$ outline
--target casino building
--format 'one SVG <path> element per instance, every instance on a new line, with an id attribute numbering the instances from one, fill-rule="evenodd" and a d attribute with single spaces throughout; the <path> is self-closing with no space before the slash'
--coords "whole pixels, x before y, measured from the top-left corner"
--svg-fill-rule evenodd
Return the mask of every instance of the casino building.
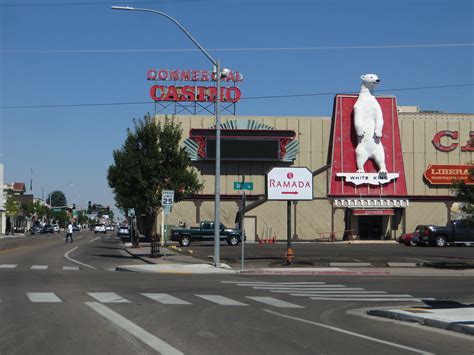
<path id="1" fill-rule="evenodd" d="M 474 114 L 464 114 L 422 111 L 416 107 L 398 107 L 394 97 L 377 97 L 384 113 L 383 142 L 388 175 L 392 180 L 382 183 L 354 183 L 353 179 L 361 179 L 355 173 L 355 149 L 357 141 L 352 122 L 354 105 L 357 95 L 336 95 L 332 117 L 300 117 L 222 116 L 221 135 L 221 222 L 229 227 L 237 224 L 243 191 L 234 190 L 234 183 L 243 180 L 253 183 L 252 190 L 246 191 L 247 205 L 245 216 L 245 230 L 249 242 L 276 236 L 279 241 L 287 238 L 287 203 L 283 201 L 265 201 L 266 175 L 272 167 L 307 167 L 313 172 L 314 200 L 292 202 L 292 240 L 318 240 L 332 237 L 338 239 L 353 236 L 363 239 L 394 239 L 404 232 L 411 231 L 419 224 L 444 224 L 450 219 L 455 218 L 457 205 L 449 187 L 453 179 L 468 179 L 468 168 L 473 163 L 474 141 Z M 175 204 L 168 220 L 169 225 L 177 225 L 182 222 L 189 226 L 214 218 L 215 117 L 211 115 L 177 115 L 173 118 L 182 125 L 184 145 L 204 187 L 200 193 L 187 200 Z M 370 159 L 365 165 L 368 178 L 378 179 L 374 162 Z M 165 115 L 156 115 L 156 121 L 164 120 Z"/>

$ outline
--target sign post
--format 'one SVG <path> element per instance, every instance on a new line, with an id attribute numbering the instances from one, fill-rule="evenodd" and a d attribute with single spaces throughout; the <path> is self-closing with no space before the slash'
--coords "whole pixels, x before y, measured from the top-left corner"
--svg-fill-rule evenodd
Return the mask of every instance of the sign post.
<path id="1" fill-rule="evenodd" d="M 313 200 L 313 177 L 312 173 L 308 168 L 302 167 L 295 167 L 293 168 L 274 168 L 267 174 L 266 185 L 266 190 L 267 200 L 283 201 L 287 201 L 287 251 L 285 259 L 287 265 L 291 265 L 294 258 L 294 254 L 292 250 L 291 241 L 291 201 L 309 200 Z"/>
<path id="2" fill-rule="evenodd" d="M 166 246 L 166 232 L 165 227 L 167 223 L 167 217 L 171 211 L 171 209 L 174 203 L 174 191 L 172 190 L 164 190 L 162 191 L 162 195 L 161 204 L 163 209 L 162 214 L 161 235 L 162 235 L 161 242 L 161 246 L 164 247 Z M 165 260 L 166 258 L 166 249 L 165 251 Z"/>
<path id="3" fill-rule="evenodd" d="M 240 216 L 241 241 L 241 269 L 243 272 L 244 268 L 244 253 L 245 235 L 244 220 L 245 216 L 246 196 L 246 190 L 252 191 L 253 189 L 253 182 L 250 182 L 246 183 L 245 180 L 245 175 L 244 173 L 242 180 L 242 182 L 234 182 L 234 190 L 243 190 L 242 205 Z"/>

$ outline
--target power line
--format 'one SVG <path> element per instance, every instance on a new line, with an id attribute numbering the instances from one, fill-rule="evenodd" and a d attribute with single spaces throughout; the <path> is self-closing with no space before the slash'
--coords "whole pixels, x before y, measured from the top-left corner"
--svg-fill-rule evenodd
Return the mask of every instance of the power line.
<path id="1" fill-rule="evenodd" d="M 321 46 L 299 47 L 254 47 L 232 48 L 213 48 L 207 49 L 208 51 L 221 52 L 241 52 L 288 51 L 310 51 L 321 50 L 370 49 L 393 49 L 416 48 L 426 48 L 473 47 L 474 43 L 447 43 L 445 44 L 413 44 L 391 45 L 369 45 L 347 46 Z M 85 53 L 131 53 L 178 52 L 195 52 L 200 50 L 198 49 L 190 48 L 188 49 L 88 49 L 66 50 L 0 50 L 0 53 L 5 54 L 62 54 Z"/>
<path id="2" fill-rule="evenodd" d="M 151 101 L 140 101 L 136 102 L 126 102 L 104 103 L 89 103 L 67 104 L 37 105 L 27 105 L 5 106 L 0 106 L 0 109 L 18 109 L 41 108 L 50 108 L 73 107 L 83 107 L 106 106 L 142 105 L 147 104 L 155 104 Z M 287 98 L 307 97 L 318 96 L 332 96 L 343 92 L 347 94 L 357 94 L 357 92 L 345 91 L 340 91 L 338 92 L 312 93 L 293 94 L 258 96 L 243 97 L 241 100 L 251 100 L 268 99 Z M 474 86 L 474 83 L 467 83 L 465 84 L 442 85 L 436 86 L 411 87 L 379 90 L 377 91 L 379 92 L 409 91 L 433 89 L 456 88 Z"/>
<path id="3" fill-rule="evenodd" d="M 58 6 L 85 6 L 108 5 L 116 5 L 117 1 L 112 2 L 76 2 L 66 3 L 62 2 L 52 3 L 20 3 L 0 4 L 0 7 L 35 7 Z M 156 1 L 127 1 L 127 5 L 144 4 L 172 4 L 178 2 L 182 3 L 185 2 L 196 2 L 199 0 L 173 0 L 175 1 L 163 0 L 159 1 L 155 0 Z"/>

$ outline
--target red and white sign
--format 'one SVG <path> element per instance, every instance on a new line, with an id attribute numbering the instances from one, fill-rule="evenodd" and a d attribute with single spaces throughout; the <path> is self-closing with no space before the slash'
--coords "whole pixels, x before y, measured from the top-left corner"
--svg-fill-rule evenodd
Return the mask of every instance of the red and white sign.
<path id="1" fill-rule="evenodd" d="M 403 160 L 403 153 L 401 145 L 396 102 L 395 97 L 376 97 L 382 111 L 384 121 L 382 134 L 382 141 L 384 146 L 385 162 L 388 178 L 397 177 L 381 185 L 377 174 L 378 170 L 374 161 L 370 159 L 365 163 L 365 174 L 357 176 L 356 149 L 358 143 L 353 121 L 354 105 L 358 99 L 358 95 L 336 95 L 331 130 L 331 172 L 328 197 L 355 197 L 359 198 L 370 197 L 382 198 L 407 196 L 407 192 Z M 337 175 L 350 175 L 349 180 Z M 367 177 L 366 181 L 361 180 Z"/>
<path id="2" fill-rule="evenodd" d="M 469 173 L 470 170 L 474 169 L 474 165 L 429 165 L 425 171 L 424 176 L 431 184 L 436 185 L 450 185 L 454 182 L 464 181 L 467 184 L 474 184 L 474 181 L 471 177 Z"/>
<path id="3" fill-rule="evenodd" d="M 443 130 L 436 133 L 433 138 L 432 143 L 437 150 L 445 152 L 450 152 L 457 148 L 459 144 L 455 142 L 459 137 L 458 131 Z M 467 151 L 471 152 L 474 151 L 474 131 L 470 131 L 468 139 L 465 145 L 461 146 L 461 151 Z M 448 140 L 452 139 L 453 141 Z"/>
<path id="4" fill-rule="evenodd" d="M 217 88 L 212 83 L 218 80 L 216 73 L 205 70 L 201 70 L 189 69 L 185 70 L 177 69 L 151 69 L 147 71 L 147 80 L 155 81 L 155 85 L 150 88 L 150 97 L 156 102 L 164 101 L 169 102 L 216 102 L 218 97 Z M 241 97 L 241 91 L 234 83 L 243 82 L 243 75 L 237 71 L 233 72 L 229 70 L 226 76 L 220 79 L 222 82 L 233 82 L 234 86 L 227 87 L 223 86 L 220 88 L 219 99 L 222 102 L 235 103 L 239 101 Z M 158 84 L 159 81 L 173 81 L 175 85 L 168 85 Z M 176 85 L 176 82 L 193 82 L 183 86 Z M 197 82 L 203 82 L 204 85 L 197 86 Z M 208 86 L 204 86 L 206 82 Z"/>
<path id="5" fill-rule="evenodd" d="M 352 209 L 352 215 L 357 216 L 387 216 L 394 215 L 394 210 L 392 209 Z"/>
<path id="6" fill-rule="evenodd" d="M 267 175 L 266 187 L 267 197 L 268 200 L 313 200 L 313 176 L 311 171 L 307 168 L 303 168 L 273 168 Z"/>

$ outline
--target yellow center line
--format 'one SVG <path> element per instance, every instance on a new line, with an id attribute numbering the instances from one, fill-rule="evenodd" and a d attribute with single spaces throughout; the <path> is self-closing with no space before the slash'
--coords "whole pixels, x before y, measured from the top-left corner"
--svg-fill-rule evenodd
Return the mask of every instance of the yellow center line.
<path id="1" fill-rule="evenodd" d="M 25 248 L 27 247 L 25 246 L 21 246 L 19 247 L 14 248 L 10 249 L 2 250 L 1 249 L 0 254 L 6 253 L 20 249 Z"/>

